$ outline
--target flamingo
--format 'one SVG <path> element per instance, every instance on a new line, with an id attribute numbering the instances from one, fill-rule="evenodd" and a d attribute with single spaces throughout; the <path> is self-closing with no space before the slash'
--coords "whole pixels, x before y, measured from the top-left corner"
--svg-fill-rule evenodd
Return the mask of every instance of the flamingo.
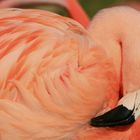
<path id="1" fill-rule="evenodd" d="M 120 86 L 122 86 L 123 95 L 131 92 L 132 97 L 137 95 L 133 91 L 139 88 L 138 80 L 134 79 L 134 75 L 138 73 L 137 65 L 139 61 L 137 52 L 138 42 L 137 36 L 131 37 L 132 26 L 137 20 L 138 22 L 139 12 L 133 9 L 126 7 L 117 7 L 104 10 L 95 16 L 89 27 L 88 32 L 79 24 L 72 20 L 47 12 L 32 10 L 8 9 L 2 10 L 0 14 L 2 27 L 1 30 L 1 42 L 2 46 L 1 61 L 1 75 L 0 79 L 1 83 L 1 117 L 0 119 L 2 124 L 1 128 L 3 133 L 1 133 L 1 139 L 27 139 L 59 139 L 90 140 L 94 139 L 99 140 L 104 139 L 112 139 L 139 140 L 138 130 L 139 128 L 139 119 L 131 126 L 126 126 L 111 128 L 97 128 L 89 125 L 89 119 L 94 116 L 99 112 L 114 107 L 118 99 Z M 60 46 L 57 48 L 53 43 L 55 39 Z M 135 42 L 134 46 L 135 50 L 131 47 L 132 42 Z M 39 29 L 42 28 L 37 24 L 43 24 L 43 30 Z M 47 36 L 50 43 L 46 42 L 45 37 Z M 118 26 L 115 21 L 122 21 Z M 31 28 L 30 22 L 36 24 Z M 134 31 L 138 34 L 138 26 Z M 14 39 L 10 44 L 8 39 Z M 64 54 L 68 55 L 68 51 L 72 53 L 66 57 Z M 78 80 L 82 83 L 78 87 Z M 131 106 L 134 107 L 135 99 Z M 136 19 L 130 23 L 130 19 Z M 33 32 L 36 26 L 37 31 Z M 43 46 L 47 43 L 47 48 Z M 57 59 L 58 64 L 54 64 Z M 133 69 L 135 73 L 130 73 Z M 62 96 L 57 96 L 59 92 Z M 130 58 L 127 56 L 136 56 Z M 113 16 L 114 20 L 110 20 Z M 16 59 L 12 59 L 14 55 Z M 37 61 L 32 62 L 36 58 Z M 128 65 L 132 65 L 131 69 Z M 75 114 L 72 118 L 71 114 Z M 43 39 L 40 41 L 41 36 Z M 131 70 L 130 72 L 127 68 Z"/>
<path id="2" fill-rule="evenodd" d="M 80 132 L 85 131 L 91 127 L 89 123 L 90 119 L 98 112 L 107 105 L 111 106 L 118 97 L 118 85 L 119 87 L 114 68 L 111 63 L 111 61 L 104 52 L 103 50 L 95 46 L 91 36 L 80 24 L 73 20 L 50 12 L 39 10 L 27 10 L 11 8 L 9 9 L 1 9 L 0 12 L 0 61 L 0 127 L 0 140 L 41 140 L 45 139 L 50 140 L 58 140 L 79 139 Z M 111 99 L 107 100 L 112 95 Z"/>
<path id="3" fill-rule="evenodd" d="M 140 18 L 139 18 L 140 13 L 136 10 L 128 7 L 117 7 L 115 8 L 110 8 L 102 11 L 98 14 L 96 16 L 91 23 L 91 24 L 89 28 L 89 32 L 91 33 L 93 38 L 95 42 L 97 42 L 98 46 L 103 48 L 112 60 L 116 69 L 116 70 L 118 77 L 122 76 L 121 80 L 122 92 L 123 96 L 128 93 L 131 92 L 138 90 L 140 86 L 140 82 L 134 78 L 137 77 L 139 80 L 139 72 L 140 74 L 139 66 L 140 60 L 138 51 L 139 49 L 139 41 L 138 37 L 140 33 L 139 29 L 140 27 L 135 23 L 138 23 Z M 131 101 L 127 104 L 128 108 L 130 105 L 130 107 L 132 111 L 135 101 L 136 92 L 134 92 L 131 96 Z M 117 21 L 121 21 L 118 24 Z M 139 96 L 137 97 L 139 101 Z M 130 98 L 127 95 L 128 99 Z M 134 98 L 133 100 L 133 96 L 134 94 Z M 99 24 L 102 23 L 104 24 Z M 132 101 L 132 106 L 131 104 Z"/>

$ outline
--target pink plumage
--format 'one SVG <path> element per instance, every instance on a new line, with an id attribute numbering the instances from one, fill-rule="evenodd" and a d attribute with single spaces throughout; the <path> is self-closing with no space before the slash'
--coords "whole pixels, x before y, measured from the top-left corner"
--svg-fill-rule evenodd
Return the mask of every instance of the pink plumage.
<path id="1" fill-rule="evenodd" d="M 118 82 L 116 78 L 116 74 L 110 60 L 107 57 L 103 51 L 94 45 L 91 37 L 85 29 L 78 23 L 70 19 L 52 13 L 39 10 L 4 9 L 0 11 L 0 80 L 0 140 L 41 140 L 45 139 L 50 140 L 55 140 L 78 139 L 80 132 L 88 129 L 92 129 L 89 124 L 90 118 L 94 116 L 97 112 L 106 108 L 114 106 L 118 96 Z"/>

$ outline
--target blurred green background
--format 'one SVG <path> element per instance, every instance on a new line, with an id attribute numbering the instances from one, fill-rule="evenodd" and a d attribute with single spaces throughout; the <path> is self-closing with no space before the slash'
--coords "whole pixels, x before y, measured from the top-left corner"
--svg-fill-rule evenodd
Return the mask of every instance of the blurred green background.
<path id="1" fill-rule="evenodd" d="M 119 5 L 132 5 L 132 7 L 136 7 L 140 9 L 140 0 L 79 0 L 80 3 L 85 10 L 89 16 L 89 17 L 93 17 L 97 12 L 98 11 L 101 9 L 108 7 Z M 36 8 L 40 9 L 47 10 L 57 13 L 64 16 L 68 16 L 68 14 L 67 10 L 63 7 L 57 5 L 45 4 L 37 4 L 35 5 L 31 4 L 29 5 L 19 6 L 22 8 Z"/>
<path id="2" fill-rule="evenodd" d="M 90 17 L 92 17 L 95 13 L 101 9 L 108 7 L 119 5 L 122 5 L 133 4 L 131 3 L 135 4 L 139 4 L 135 2 L 140 2 L 140 0 L 79 0 L 79 1 L 84 8 L 86 12 L 87 12 Z"/>

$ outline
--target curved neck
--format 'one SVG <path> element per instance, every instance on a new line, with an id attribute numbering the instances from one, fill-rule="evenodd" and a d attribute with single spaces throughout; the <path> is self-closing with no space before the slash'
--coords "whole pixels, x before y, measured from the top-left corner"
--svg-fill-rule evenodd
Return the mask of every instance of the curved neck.
<path id="1" fill-rule="evenodd" d="M 111 60 L 115 67 L 118 78 L 120 78 L 120 83 L 122 79 L 123 90 L 124 94 L 128 92 L 128 91 L 132 91 L 137 89 L 140 88 L 140 77 L 140 68 L 138 68 L 138 64 L 140 64 L 139 49 L 140 39 L 139 41 L 140 31 L 137 29 L 140 29 L 140 13 L 137 11 L 131 8 L 125 7 L 117 7 L 115 8 L 111 8 L 104 10 L 103 10 L 96 15 L 88 29 L 94 40 L 96 45 L 104 49 Z"/>
<path id="2" fill-rule="evenodd" d="M 78 2 L 77 0 L 66 0 L 68 10 L 69 10 L 71 17 L 80 23 L 85 27 L 87 27 L 88 26 L 90 21 L 89 22 L 89 18 L 81 6 Z"/>

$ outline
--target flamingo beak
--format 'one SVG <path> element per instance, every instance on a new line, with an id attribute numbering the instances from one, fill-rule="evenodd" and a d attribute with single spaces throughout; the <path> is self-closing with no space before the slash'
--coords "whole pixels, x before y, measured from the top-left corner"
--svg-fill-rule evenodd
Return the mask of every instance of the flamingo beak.
<path id="1" fill-rule="evenodd" d="M 129 93 L 120 100 L 117 106 L 113 109 L 100 116 L 98 116 L 94 118 L 92 118 L 90 123 L 92 126 L 101 127 L 106 127 L 121 126 L 131 124 L 137 120 L 137 119 L 140 115 L 140 90 L 137 90 L 137 91 Z"/>

